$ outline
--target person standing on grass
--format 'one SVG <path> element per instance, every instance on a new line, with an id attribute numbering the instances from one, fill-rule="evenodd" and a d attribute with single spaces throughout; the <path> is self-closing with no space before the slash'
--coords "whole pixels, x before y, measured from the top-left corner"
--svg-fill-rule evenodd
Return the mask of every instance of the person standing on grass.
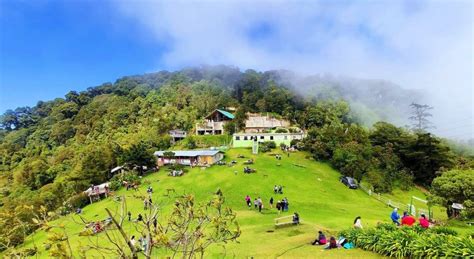
<path id="1" fill-rule="evenodd" d="M 276 195 L 278 191 L 278 187 L 276 184 L 274 187 L 274 192 Z"/>
<path id="2" fill-rule="evenodd" d="M 153 219 L 153 224 L 155 232 L 157 229 L 157 220 L 156 215 Z"/>
<path id="3" fill-rule="evenodd" d="M 270 206 L 270 208 L 273 208 L 273 204 L 274 200 L 273 197 L 271 197 L 269 202 Z"/>
<path id="4" fill-rule="evenodd" d="M 400 218 L 400 217 L 397 211 L 398 211 L 398 208 L 394 208 L 393 212 L 392 212 L 390 217 L 391 217 L 392 222 L 396 224 L 398 227 L 400 224 L 399 220 Z"/>
<path id="5" fill-rule="evenodd" d="M 250 207 L 251 207 L 251 199 L 249 195 L 246 195 L 245 199 L 246 203 L 247 206 Z"/>
<path id="6" fill-rule="evenodd" d="M 130 244 L 134 247 L 136 246 L 136 243 L 135 236 L 132 236 L 130 240 Z"/>
<path id="7" fill-rule="evenodd" d="M 143 235 L 141 239 L 141 246 L 143 251 L 147 251 L 148 243 L 148 241 L 145 235 Z"/>
<path id="8" fill-rule="evenodd" d="M 129 210 L 127 214 L 128 214 L 128 221 L 131 221 L 131 213 Z"/>
<path id="9" fill-rule="evenodd" d="M 283 208 L 284 210 L 282 211 L 288 211 L 289 209 L 289 203 L 287 198 L 285 197 L 284 199 L 284 203 L 283 206 L 284 204 Z"/>
<path id="10" fill-rule="evenodd" d="M 256 197 L 254 200 L 254 209 L 257 209 L 258 205 L 258 201 Z"/>
<path id="11" fill-rule="evenodd" d="M 353 223 L 354 228 L 358 229 L 362 229 L 363 227 L 362 228 L 361 217 L 359 216 L 357 216 L 354 221 L 354 225 Z"/>
<path id="12" fill-rule="evenodd" d="M 145 198 L 143 202 L 144 204 L 144 210 L 147 210 L 148 206 L 148 200 Z"/>
<path id="13" fill-rule="evenodd" d="M 278 214 L 280 214 L 281 210 L 281 205 L 282 205 L 280 200 L 279 199 L 276 203 L 276 209 L 278 210 Z"/>
<path id="14" fill-rule="evenodd" d="M 263 207 L 263 203 L 261 198 L 259 197 L 257 201 L 258 207 L 259 212 L 261 212 Z"/>

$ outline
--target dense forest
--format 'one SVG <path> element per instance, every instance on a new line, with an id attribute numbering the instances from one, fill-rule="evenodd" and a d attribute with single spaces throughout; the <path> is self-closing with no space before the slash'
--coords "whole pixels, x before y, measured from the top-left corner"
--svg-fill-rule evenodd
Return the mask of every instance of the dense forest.
<path id="1" fill-rule="evenodd" d="M 196 122 L 215 108 L 236 107 L 236 119 L 227 131 L 241 127 L 247 112 L 267 112 L 280 115 L 306 131 L 307 137 L 295 145 L 310 152 L 315 159 L 329 162 L 342 173 L 369 182 L 377 192 L 390 192 L 394 187 L 409 188 L 415 183 L 429 188 L 434 179 L 436 184 L 434 201 L 446 205 L 454 201 L 463 203 L 468 209 L 467 217 L 472 217 L 473 202 L 470 193 L 446 195 L 442 184 L 466 184 L 461 180 L 455 183 L 435 178 L 463 174 L 472 178 L 473 158 L 460 154 L 443 140 L 425 131 L 408 129 L 389 123 L 406 121 L 411 102 L 417 101 L 418 95 L 387 82 L 321 76 L 299 77 L 288 71 L 275 71 L 259 72 L 252 70 L 241 72 L 238 68 L 222 66 L 205 66 L 173 72 L 164 71 L 136 76 L 129 76 L 79 92 L 71 91 L 62 98 L 39 102 L 33 107 L 23 107 L 6 111 L 0 118 L 0 249 L 21 243 L 25 233 L 30 233 L 36 228 L 31 218 L 42 206 L 51 211 L 66 211 L 66 208 L 80 206 L 80 193 L 93 184 L 100 184 L 110 178 L 109 172 L 114 167 L 125 164 L 153 166 L 153 151 L 167 149 L 172 145 L 167 131 L 177 128 L 192 132 Z"/>

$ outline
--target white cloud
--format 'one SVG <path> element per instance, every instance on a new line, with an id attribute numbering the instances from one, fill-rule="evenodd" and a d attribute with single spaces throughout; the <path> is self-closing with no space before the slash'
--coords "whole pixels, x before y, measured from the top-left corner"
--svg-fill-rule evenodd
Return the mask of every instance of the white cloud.
<path id="1" fill-rule="evenodd" d="M 229 64 L 243 68 L 274 69 L 284 68 L 305 73 L 327 73 L 347 75 L 356 77 L 386 79 L 408 88 L 422 89 L 429 95 L 430 104 L 435 106 L 434 116 L 441 133 L 449 137 L 451 124 L 463 124 L 466 130 L 452 135 L 464 137 L 474 137 L 473 72 L 473 4 L 469 1 L 387 1 L 350 2 L 342 1 L 206 1 L 202 2 L 188 1 L 118 1 L 115 5 L 119 13 L 140 23 L 161 42 L 167 42 L 169 48 L 160 61 L 170 69 L 199 64 Z M 252 32 L 261 27 L 266 31 L 258 37 L 251 36 Z"/>

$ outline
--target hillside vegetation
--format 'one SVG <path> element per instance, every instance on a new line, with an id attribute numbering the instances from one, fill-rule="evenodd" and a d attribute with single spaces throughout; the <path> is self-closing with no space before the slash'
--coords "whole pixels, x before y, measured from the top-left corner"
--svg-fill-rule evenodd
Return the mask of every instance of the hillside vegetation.
<path id="1" fill-rule="evenodd" d="M 384 118 L 375 104 L 386 104 L 385 109 L 394 114 L 401 107 L 407 107 L 412 94 L 391 85 L 380 85 L 380 89 L 393 88 L 388 91 L 370 93 L 377 83 L 360 80 L 352 84 L 347 81 L 316 77 L 294 80 L 282 71 L 259 72 L 252 70 L 241 72 L 237 68 L 223 67 L 202 67 L 173 72 L 164 71 L 140 76 L 127 77 L 79 92 L 71 91 L 65 97 L 49 101 L 40 101 L 35 107 L 22 107 L 5 112 L 0 118 L 0 181 L 1 185 L 0 224 L 0 251 L 22 244 L 25 237 L 37 229 L 39 225 L 31 220 L 41 212 L 41 208 L 57 214 L 66 214 L 76 207 L 80 207 L 80 193 L 93 184 L 100 184 L 110 179 L 110 169 L 126 164 L 129 169 L 155 166 L 153 151 L 160 150 L 208 146 L 222 143 L 222 139 L 187 139 L 172 148 L 168 130 L 182 129 L 192 133 L 195 123 L 215 108 L 236 107 L 235 119 L 226 130 L 241 129 L 247 112 L 265 112 L 277 114 L 308 132 L 306 140 L 294 144 L 318 161 L 326 161 L 343 174 L 368 181 L 377 192 L 389 192 L 395 188 L 409 189 L 416 183 L 429 188 L 433 180 L 442 173 L 455 168 L 454 174 L 472 175 L 468 169 L 473 167 L 472 157 L 462 156 L 454 152 L 438 138 L 425 131 L 415 131 L 397 127 L 387 122 L 378 122 L 370 130 L 362 123 L 367 115 L 377 120 Z M 441 180 L 433 201 L 449 208 L 452 202 L 463 203 L 466 209 L 462 216 L 471 219 L 474 203 L 471 199 L 472 182 L 457 181 L 455 188 L 460 193 L 447 193 Z M 347 96 L 347 88 L 353 85 L 355 92 L 365 84 L 368 94 Z M 304 92 L 297 91 L 299 85 L 310 88 Z M 338 204 L 339 209 L 346 205 Z"/>
<path id="2" fill-rule="evenodd" d="M 288 258 L 312 256 L 329 256 L 338 257 L 343 256 L 374 257 L 376 256 L 359 250 L 337 251 L 325 251 L 319 246 L 313 246 L 309 244 L 315 237 L 318 230 L 323 230 L 329 235 L 336 235 L 337 231 L 350 227 L 355 216 L 361 216 L 365 227 L 374 226 L 379 222 L 388 222 L 391 208 L 375 200 L 360 190 L 350 190 L 339 182 L 339 173 L 326 164 L 317 162 L 307 158 L 307 154 L 302 152 L 293 153 L 288 157 L 284 156 L 281 161 L 268 154 L 251 155 L 250 150 L 240 149 L 232 149 L 226 152 L 226 161 L 237 159 L 238 163 L 234 166 L 214 166 L 206 169 L 196 168 L 192 169 L 182 177 L 171 177 L 167 175 L 168 170 L 165 168 L 144 178 L 143 182 L 147 182 L 154 188 L 153 199 L 161 208 L 158 220 L 166 220 L 174 202 L 173 196 L 188 193 L 195 195 L 197 201 L 202 202 L 208 200 L 219 187 L 226 198 L 226 205 L 235 210 L 242 234 L 237 243 L 231 243 L 226 248 L 226 255 L 233 257 L 274 257 L 282 254 Z M 74 251 L 79 251 L 81 246 L 85 246 L 92 241 L 78 235 L 85 226 L 76 214 L 55 220 L 51 225 L 64 224 Z M 84 207 L 82 217 L 92 222 L 106 218 L 105 206 L 115 212 L 121 204 L 112 197 Z M 142 199 L 138 198 L 139 194 L 145 195 L 148 184 L 143 184 L 138 191 L 121 189 L 114 196 L 125 196 L 127 201 L 127 209 L 132 212 L 133 219 L 140 213 L 145 214 Z M 44 249 L 44 244 L 52 241 L 47 239 L 52 234 L 40 231 L 27 239 L 25 249 L 37 245 L 40 258 L 46 258 L 51 254 Z M 294 211 L 299 213 L 303 223 L 299 226 L 274 229 L 274 219 L 283 216 L 292 215 Z M 278 215 L 277 210 L 269 208 L 268 200 L 273 196 L 275 201 L 287 197 L 290 203 L 289 211 Z M 252 199 L 260 197 L 264 200 L 264 209 L 261 214 L 255 208 L 247 208 L 244 197 L 249 194 Z M 254 174 L 243 174 L 243 161 L 252 157 L 256 162 L 252 167 L 258 171 Z M 93 243 L 97 240 L 100 244 L 111 246 L 102 232 L 92 238 Z M 221 247 L 211 247 L 208 256 L 221 257 L 224 252 Z M 130 235 L 141 236 L 127 220 L 124 227 Z M 283 194 L 273 194 L 273 188 L 276 184 L 283 185 Z M 156 255 L 170 254 L 162 249 L 156 249 Z M 172 193 L 171 197 L 167 197 L 167 189 L 174 189 L 176 193 Z M 88 256 L 98 255 L 98 251 L 90 250 Z M 236 159 L 238 154 L 244 154 L 246 158 Z"/>

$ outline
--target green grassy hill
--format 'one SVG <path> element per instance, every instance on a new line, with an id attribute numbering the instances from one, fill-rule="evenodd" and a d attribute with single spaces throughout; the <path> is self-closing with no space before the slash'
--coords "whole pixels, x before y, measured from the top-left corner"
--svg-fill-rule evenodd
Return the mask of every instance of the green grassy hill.
<path id="1" fill-rule="evenodd" d="M 350 190 L 338 181 L 340 174 L 329 166 L 306 158 L 307 154 L 303 152 L 293 153 L 288 158 L 285 154 L 280 162 L 268 154 L 251 155 L 248 149 L 232 149 L 226 152 L 226 161 L 235 160 L 238 154 L 244 154 L 247 158 L 237 159 L 238 164 L 234 166 L 214 166 L 210 168 L 194 168 L 182 177 L 168 177 L 165 167 L 156 173 L 146 176 L 138 192 L 122 189 L 116 192 L 115 195 L 125 195 L 128 207 L 134 218 L 139 213 L 143 213 L 143 201 L 137 197 L 139 191 L 144 195 L 148 183 L 154 188 L 153 201 L 163 208 L 159 218 L 170 209 L 173 199 L 165 196 L 167 189 L 174 188 L 178 194 L 186 192 L 195 195 L 198 201 L 208 200 L 217 189 L 221 188 L 226 199 L 226 203 L 236 211 L 242 234 L 238 243 L 228 244 L 226 252 L 227 256 L 241 258 L 253 256 L 257 258 L 281 256 L 291 258 L 330 256 L 335 257 L 355 257 L 364 258 L 377 257 L 379 255 L 357 249 L 348 250 L 324 251 L 321 247 L 309 245 L 318 230 L 324 230 L 328 236 L 335 235 L 339 230 L 350 228 L 355 217 L 360 215 L 365 227 L 374 226 L 379 222 L 388 222 L 391 209 L 360 190 Z M 89 239 L 78 235 L 84 226 L 76 215 L 59 218 L 57 222 L 65 224 L 74 251 L 90 242 L 104 243 L 106 238 L 103 232 Z M 115 211 L 119 205 L 112 197 L 85 207 L 83 211 L 83 217 L 91 221 L 106 219 L 105 207 Z M 38 231 L 26 240 L 24 247 L 38 246 L 38 257 L 47 259 L 49 255 L 43 246 L 48 234 L 43 231 Z M 299 213 L 304 224 L 275 230 L 274 219 L 280 216 L 290 215 L 295 211 Z M 289 211 L 278 215 L 276 209 L 269 209 L 268 202 L 272 196 L 277 200 L 287 197 L 290 203 Z M 248 193 L 252 198 L 261 197 L 266 204 L 263 213 L 247 208 L 244 198 Z M 243 174 L 243 161 L 252 157 L 256 163 L 251 167 L 257 169 L 257 174 Z M 206 253 L 208 257 L 223 257 L 223 249 L 219 247 L 211 247 Z M 284 185 L 284 195 L 274 195 L 273 188 L 275 184 Z M 95 251 L 89 250 L 87 256 L 98 256 Z M 124 227 L 132 232 L 131 225 L 126 222 Z M 164 252 L 155 250 L 155 255 Z"/>

